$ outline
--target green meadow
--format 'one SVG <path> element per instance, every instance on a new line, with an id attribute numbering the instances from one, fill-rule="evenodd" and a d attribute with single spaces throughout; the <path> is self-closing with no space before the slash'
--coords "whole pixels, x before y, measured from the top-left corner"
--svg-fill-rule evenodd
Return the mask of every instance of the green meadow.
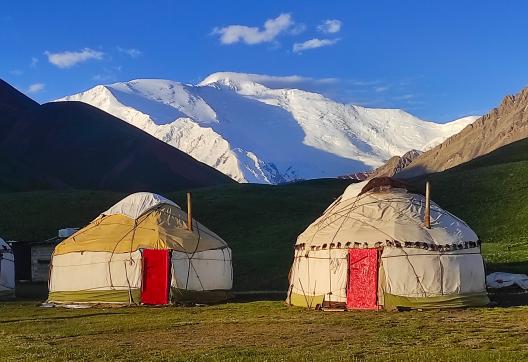
<path id="1" fill-rule="evenodd" d="M 346 312 L 324 313 L 285 306 L 280 300 L 270 301 L 241 300 L 221 305 L 205 307 L 125 308 L 69 310 L 60 308 L 44 309 L 36 305 L 41 297 L 30 300 L 19 300 L 0 304 L 0 360 L 70 360 L 74 359 L 95 360 L 303 360 L 487 360 L 492 361 L 528 359 L 528 307 L 494 307 L 457 310 L 395 312 Z M 236 291 L 285 291 L 295 237 L 328 206 L 348 185 L 349 181 L 328 179 L 276 186 L 256 185 L 231 185 L 214 188 L 192 190 L 194 216 L 224 238 L 233 249 Z M 488 271 L 528 272 L 528 142 L 521 141 L 503 148 L 489 155 L 448 171 L 428 176 L 432 186 L 432 197 L 435 202 L 468 222 L 484 242 L 483 251 Z M 84 225 L 125 195 L 119 193 L 87 191 L 42 191 L 0 194 L 0 235 L 17 240 L 41 240 L 54 236 L 58 228 Z M 516 294 L 514 303 L 510 294 L 491 296 L 499 305 L 524 304 L 525 294 Z M 186 189 L 164 195 L 184 206 Z M 419 187 L 423 187 L 424 179 L 412 180 Z"/>

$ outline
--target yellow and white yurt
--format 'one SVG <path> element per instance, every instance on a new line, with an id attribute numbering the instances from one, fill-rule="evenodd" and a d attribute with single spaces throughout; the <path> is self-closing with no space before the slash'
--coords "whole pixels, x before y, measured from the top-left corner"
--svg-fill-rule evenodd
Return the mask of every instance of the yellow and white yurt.
<path id="1" fill-rule="evenodd" d="M 354 309 L 437 308 L 487 305 L 489 301 L 486 290 L 484 265 L 480 247 L 481 243 L 474 231 L 463 221 L 431 202 L 430 209 L 430 226 L 425 224 L 426 210 L 426 200 L 424 196 L 409 192 L 405 184 L 389 178 L 378 178 L 366 183 L 352 185 L 316 220 L 298 237 L 295 247 L 294 261 L 290 271 L 287 302 L 292 305 L 314 308 L 324 307 Z"/>
<path id="2" fill-rule="evenodd" d="M 175 203 L 161 196 L 150 193 L 137 193 L 128 196 L 103 213 L 89 224 L 57 245 L 51 259 L 48 301 L 52 303 L 96 303 L 151 304 L 159 305 L 182 302 L 210 303 L 224 300 L 229 297 L 232 286 L 232 263 L 231 250 L 223 239 L 196 221 L 188 222 L 188 215 Z"/>
<path id="3" fill-rule="evenodd" d="M 14 255 L 12 250 L 10 246 L 0 237 L 0 299 L 14 298 L 15 294 L 15 274 Z"/>

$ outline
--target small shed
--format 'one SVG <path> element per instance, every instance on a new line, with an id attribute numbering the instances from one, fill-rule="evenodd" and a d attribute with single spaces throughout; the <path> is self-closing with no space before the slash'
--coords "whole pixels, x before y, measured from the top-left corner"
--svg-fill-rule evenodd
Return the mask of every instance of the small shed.
<path id="1" fill-rule="evenodd" d="M 33 282 L 47 282 L 49 278 L 49 268 L 52 255 L 56 245 L 79 229 L 73 228 L 68 228 L 59 230 L 57 236 L 43 241 L 9 241 L 16 259 L 15 270 L 15 278 L 18 281 Z"/>

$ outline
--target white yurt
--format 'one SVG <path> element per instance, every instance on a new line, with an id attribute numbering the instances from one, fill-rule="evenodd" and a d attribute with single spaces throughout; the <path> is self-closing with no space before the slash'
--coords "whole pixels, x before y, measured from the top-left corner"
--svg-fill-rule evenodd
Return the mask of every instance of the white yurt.
<path id="1" fill-rule="evenodd" d="M 58 244 L 53 254 L 50 267 L 49 294 L 48 301 L 54 303 L 92 303 L 144 304 L 157 305 L 185 302 L 210 303 L 222 301 L 230 297 L 233 279 L 231 250 L 222 238 L 191 217 L 173 202 L 159 195 L 144 192 L 131 194 L 100 215 L 89 224 Z"/>
<path id="2" fill-rule="evenodd" d="M 486 290 L 484 265 L 480 247 L 481 243 L 474 231 L 463 221 L 432 202 L 430 206 L 430 226 L 426 225 L 426 198 L 422 195 L 408 191 L 407 185 L 389 178 L 377 178 L 370 181 L 352 185 L 316 220 L 298 237 L 295 247 L 294 260 L 290 272 L 287 302 L 292 305 L 314 308 L 376 309 L 415 308 L 437 308 L 487 305 L 489 301 Z"/>
<path id="3" fill-rule="evenodd" d="M 15 274 L 14 255 L 12 250 L 10 246 L 0 237 L 0 299 L 11 298 L 15 297 Z"/>

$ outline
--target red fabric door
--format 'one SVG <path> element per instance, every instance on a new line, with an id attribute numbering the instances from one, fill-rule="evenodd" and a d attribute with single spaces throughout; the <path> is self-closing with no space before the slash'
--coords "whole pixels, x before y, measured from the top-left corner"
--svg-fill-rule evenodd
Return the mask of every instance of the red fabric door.
<path id="1" fill-rule="evenodd" d="M 170 255 L 169 250 L 163 250 L 145 249 L 143 252 L 143 278 L 141 294 L 141 301 L 143 304 L 158 305 L 168 304 L 169 296 L 169 289 Z"/>
<path id="2" fill-rule="evenodd" d="M 378 278 L 378 249 L 349 249 L 349 277 L 347 293 L 347 309 L 378 309 L 377 300 Z"/>

